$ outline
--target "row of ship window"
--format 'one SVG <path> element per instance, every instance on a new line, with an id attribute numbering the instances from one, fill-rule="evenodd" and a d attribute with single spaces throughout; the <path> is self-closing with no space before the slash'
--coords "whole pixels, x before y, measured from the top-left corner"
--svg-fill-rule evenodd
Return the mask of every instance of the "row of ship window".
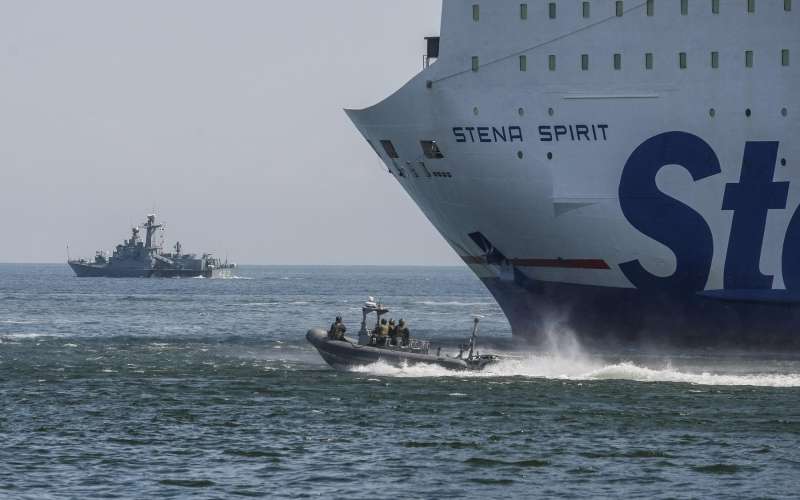
<path id="1" fill-rule="evenodd" d="M 406 162 L 405 169 L 398 164 L 399 155 L 391 140 L 381 140 L 380 143 L 384 151 L 391 161 L 399 177 L 407 177 L 406 170 L 409 169 L 414 178 L 419 178 L 420 176 L 414 165 L 410 162 Z M 436 142 L 431 140 L 424 140 L 419 142 L 426 159 L 443 159 L 444 155 L 439 148 Z M 427 178 L 453 178 L 453 174 L 448 171 L 431 171 L 423 161 L 417 162 L 417 167 L 421 168 Z M 380 157 L 380 153 L 371 140 L 367 141 Z M 394 175 L 396 173 L 390 169 L 389 172 Z"/>
<path id="2" fill-rule="evenodd" d="M 615 0 L 615 16 L 621 17 L 626 13 L 624 0 Z M 591 18 L 591 1 L 583 1 L 581 5 L 581 13 L 583 18 Z M 656 0 L 647 0 L 645 5 L 646 15 L 651 17 L 655 15 L 656 7 Z M 551 19 L 557 19 L 557 6 L 556 2 L 552 1 L 548 3 L 548 17 Z M 680 0 L 680 14 L 684 16 L 689 16 L 689 0 Z M 528 3 L 520 3 L 520 19 L 524 20 L 528 20 Z M 477 23 L 480 19 L 480 4 L 472 4 L 472 10 L 473 20 Z M 756 13 L 756 0 L 746 0 L 746 9 L 747 13 Z M 712 14 L 719 14 L 721 1 L 719 0 L 710 0 Z M 792 0 L 783 0 L 784 11 L 789 12 L 792 10 Z M 642 6 L 638 4 L 630 10 L 632 10 Z M 662 3 L 666 0 L 659 0 Z"/>
<path id="3" fill-rule="evenodd" d="M 443 159 L 444 155 L 441 151 L 436 141 L 428 140 L 423 140 L 419 142 L 425 158 L 430 159 Z M 381 140 L 380 142 L 383 149 L 390 159 L 399 159 L 399 155 L 391 140 Z M 371 146 L 377 151 L 372 142 L 368 141 Z"/>
<path id="4" fill-rule="evenodd" d="M 754 68 L 754 53 L 751 49 L 744 52 L 744 62 L 746 68 Z M 718 69 L 720 64 L 719 52 L 713 50 L 710 54 L 710 67 L 714 69 Z M 678 52 L 678 67 L 681 69 L 687 69 L 688 65 L 688 57 L 686 52 Z M 786 67 L 790 65 L 790 51 L 787 49 L 782 49 L 780 53 L 781 66 Z M 645 69 L 652 70 L 654 66 L 654 53 L 645 53 L 644 58 Z M 622 54 L 616 52 L 613 56 L 613 70 L 622 70 Z M 582 54 L 580 57 L 580 67 L 584 72 L 589 70 L 589 54 Z M 528 71 L 528 59 L 526 55 L 519 55 L 519 70 L 523 72 Z M 556 55 L 548 55 L 548 67 L 549 71 L 556 71 L 557 65 L 557 60 Z M 472 71 L 478 72 L 480 68 L 480 60 L 479 56 L 472 56 Z"/>

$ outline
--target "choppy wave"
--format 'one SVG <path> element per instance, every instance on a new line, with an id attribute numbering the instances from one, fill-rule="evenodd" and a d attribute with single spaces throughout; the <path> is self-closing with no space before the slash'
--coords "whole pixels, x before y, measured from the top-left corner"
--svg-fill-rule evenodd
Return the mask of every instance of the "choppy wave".
<path id="1" fill-rule="evenodd" d="M 36 324 L 37 322 L 33 320 L 0 320 L 0 324 L 7 325 L 27 325 Z"/>
<path id="2" fill-rule="evenodd" d="M 708 386 L 743 386 L 783 388 L 800 387 L 800 373 L 770 373 L 730 374 L 701 371 L 681 370 L 668 365 L 663 368 L 652 368 L 628 362 L 606 364 L 592 361 L 559 358 L 552 356 L 532 356 L 521 359 L 505 360 L 480 372 L 461 372 L 453 371 L 434 365 L 417 365 L 398 368 L 381 361 L 368 366 L 352 368 L 352 372 L 368 374 L 373 376 L 419 378 L 429 377 L 492 378 L 517 377 L 575 381 L 609 381 L 613 380 L 643 382 L 678 383 Z"/>
<path id="3" fill-rule="evenodd" d="M 0 339 L 11 340 L 32 339 L 50 337 L 50 335 L 41 333 L 4 333 L 0 335 Z"/>
<path id="4" fill-rule="evenodd" d="M 496 304 L 492 302 L 473 302 L 451 301 L 420 301 L 415 303 L 420 305 L 431 306 L 443 306 L 466 307 L 482 307 L 495 306 Z"/>

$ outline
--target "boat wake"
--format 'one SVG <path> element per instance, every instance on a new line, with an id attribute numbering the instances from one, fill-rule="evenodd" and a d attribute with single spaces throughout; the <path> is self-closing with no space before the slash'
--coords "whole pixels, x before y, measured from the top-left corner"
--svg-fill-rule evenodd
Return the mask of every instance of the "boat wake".
<path id="1" fill-rule="evenodd" d="M 741 373 L 729 374 L 714 371 L 677 369 L 667 363 L 661 368 L 648 367 L 632 362 L 607 363 L 548 355 L 532 355 L 521 358 L 504 360 L 479 372 L 461 372 L 448 370 L 435 365 L 417 365 L 398 368 L 382 362 L 366 366 L 352 368 L 352 372 L 375 376 L 405 378 L 512 378 L 525 378 L 549 380 L 582 381 L 626 381 L 660 383 L 680 383 L 703 386 L 743 386 L 783 388 L 800 387 L 800 373 Z"/>

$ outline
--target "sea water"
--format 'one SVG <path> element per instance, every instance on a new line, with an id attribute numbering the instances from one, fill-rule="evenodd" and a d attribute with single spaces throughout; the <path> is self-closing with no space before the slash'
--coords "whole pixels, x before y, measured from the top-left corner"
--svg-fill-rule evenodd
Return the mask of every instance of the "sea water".
<path id="1" fill-rule="evenodd" d="M 790 354 L 761 357 L 704 352 L 585 352 L 568 331 L 552 324 L 553 347 L 547 352 L 518 352 L 502 312 L 477 279 L 465 268 L 241 267 L 235 279 L 110 280 L 74 278 L 66 265 L 0 265 L 0 498 L 434 498 L 534 497 L 761 498 L 796 497 L 800 488 L 800 361 Z M 455 373 L 431 366 L 400 368 L 379 364 L 342 373 L 331 370 L 303 338 L 308 327 L 327 327 L 337 314 L 343 315 L 350 333 L 358 331 L 361 304 L 370 294 L 391 307 L 391 317 L 407 319 L 413 335 L 434 340 L 451 352 L 470 331 L 472 314 L 482 315 L 480 338 L 487 347 L 512 356 L 483 373 Z"/>

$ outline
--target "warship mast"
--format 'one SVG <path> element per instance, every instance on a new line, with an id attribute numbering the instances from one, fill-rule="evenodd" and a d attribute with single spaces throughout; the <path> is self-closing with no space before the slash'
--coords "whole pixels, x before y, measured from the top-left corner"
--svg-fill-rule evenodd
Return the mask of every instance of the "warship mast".
<path id="1" fill-rule="evenodd" d="M 156 230 L 164 226 L 161 224 L 156 224 L 155 220 L 156 216 L 153 214 L 147 215 L 147 220 L 145 224 L 146 233 L 146 237 L 145 246 L 146 250 L 151 251 L 155 249 L 152 245 L 153 240 L 153 236 Z"/>

